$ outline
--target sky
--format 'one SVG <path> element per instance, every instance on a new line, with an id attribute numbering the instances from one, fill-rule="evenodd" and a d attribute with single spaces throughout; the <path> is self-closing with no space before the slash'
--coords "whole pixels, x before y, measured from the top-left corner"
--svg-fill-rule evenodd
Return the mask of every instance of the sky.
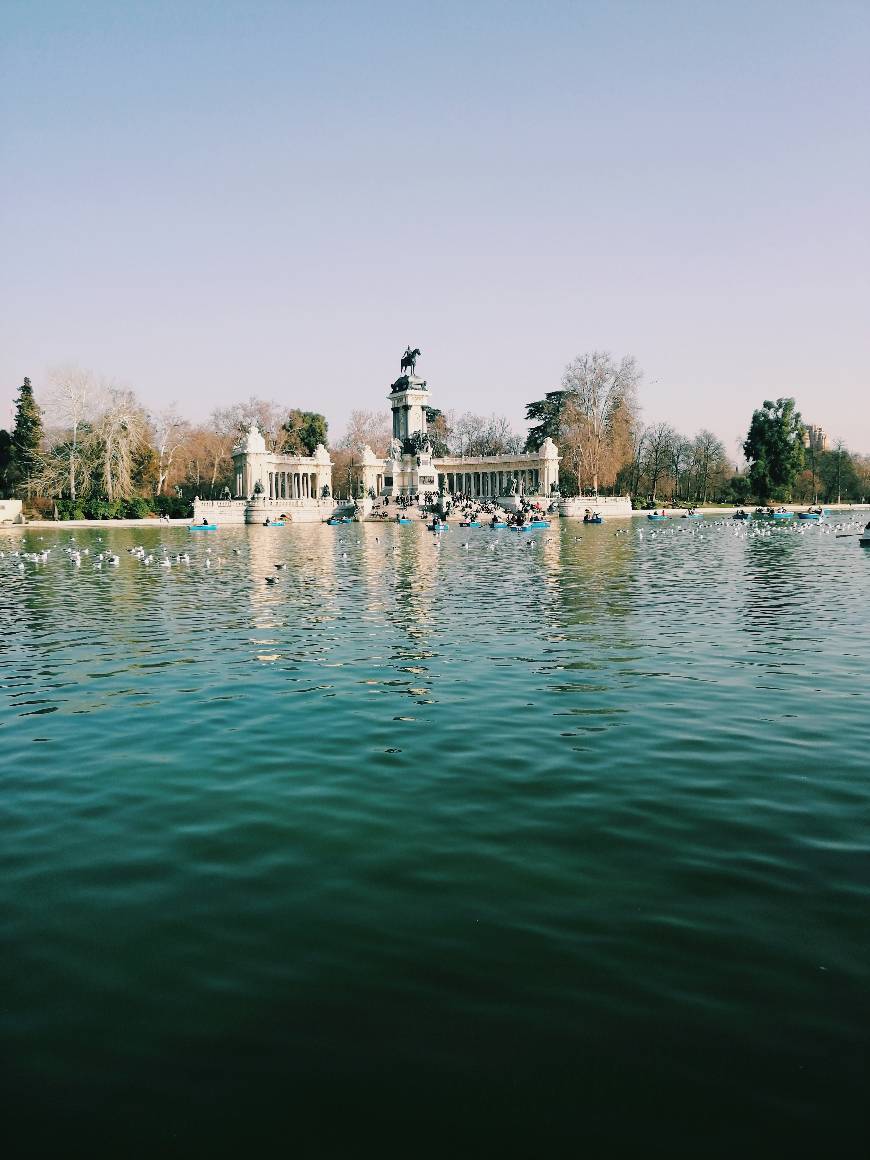
<path id="1" fill-rule="evenodd" d="M 381 409 L 406 344 L 419 347 L 434 406 L 506 415 L 524 431 L 524 404 L 557 387 L 566 362 L 594 349 L 634 355 L 645 372 L 640 397 L 646 422 L 668 421 L 688 435 L 708 426 L 735 457 L 753 411 L 764 399 L 793 394 L 803 415 L 858 451 L 870 453 L 870 4 L 841 2 L 547 2 L 218 2 L 2 0 L 0 21 L 0 426 L 8 425 L 17 385 L 29 374 L 39 395 L 53 367 L 74 364 L 131 387 L 154 410 L 174 403 L 192 419 L 253 394 L 326 414 L 336 436 L 352 408 Z"/>

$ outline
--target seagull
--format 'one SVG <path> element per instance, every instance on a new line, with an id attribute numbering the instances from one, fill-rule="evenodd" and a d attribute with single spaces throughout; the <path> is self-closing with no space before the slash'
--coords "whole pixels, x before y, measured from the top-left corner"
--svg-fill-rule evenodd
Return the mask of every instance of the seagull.
<path id="1" fill-rule="evenodd" d="M 270 585 L 273 585 L 277 583 L 280 577 L 270 576 L 265 577 L 265 582 Z"/>
<path id="2" fill-rule="evenodd" d="M 276 569 L 281 570 L 285 569 L 286 567 L 286 563 L 277 563 L 274 565 Z"/>

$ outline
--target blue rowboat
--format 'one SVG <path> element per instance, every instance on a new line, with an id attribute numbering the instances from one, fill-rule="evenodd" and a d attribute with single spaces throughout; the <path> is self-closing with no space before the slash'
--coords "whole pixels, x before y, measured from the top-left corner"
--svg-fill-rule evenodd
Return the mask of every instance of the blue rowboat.
<path id="1" fill-rule="evenodd" d="M 798 518 L 801 520 L 820 521 L 826 513 L 824 512 L 802 512 L 798 514 Z"/>
<path id="2" fill-rule="evenodd" d="M 778 520 L 788 520 L 794 518 L 794 512 L 773 512 L 773 519 Z"/>
<path id="3" fill-rule="evenodd" d="M 701 519 L 704 517 L 699 513 L 683 513 L 682 518 L 693 519 Z"/>
<path id="4" fill-rule="evenodd" d="M 646 516 L 649 521 L 663 521 L 669 519 L 669 517 L 662 515 L 650 513 Z"/>
<path id="5" fill-rule="evenodd" d="M 396 522 L 400 524 L 411 524 L 416 522 L 408 518 L 399 518 Z"/>
<path id="6" fill-rule="evenodd" d="M 435 525 L 427 525 L 427 529 L 431 531 L 437 533 L 451 530 L 449 524 L 442 523 Z"/>
<path id="7" fill-rule="evenodd" d="M 194 525 L 188 525 L 188 531 L 210 531 L 217 530 L 217 524 L 196 524 Z"/>
<path id="8" fill-rule="evenodd" d="M 517 532 L 527 532 L 531 530 L 531 525 L 527 524 L 522 525 L 510 525 L 510 530 Z"/>
<path id="9" fill-rule="evenodd" d="M 529 526 L 532 528 L 548 528 L 551 526 L 549 521 L 544 520 L 532 520 Z M 601 522 L 600 520 L 597 522 Z"/>
<path id="10" fill-rule="evenodd" d="M 478 528 L 482 526 L 479 521 L 461 521 L 459 526 L 465 528 Z"/>
<path id="11" fill-rule="evenodd" d="M 263 527 L 284 527 L 285 525 L 284 521 L 273 520 L 273 521 L 264 522 Z"/>
<path id="12" fill-rule="evenodd" d="M 496 521 L 489 524 L 490 528 L 494 530 L 502 529 L 506 529 L 509 525 L 505 522 Z"/>

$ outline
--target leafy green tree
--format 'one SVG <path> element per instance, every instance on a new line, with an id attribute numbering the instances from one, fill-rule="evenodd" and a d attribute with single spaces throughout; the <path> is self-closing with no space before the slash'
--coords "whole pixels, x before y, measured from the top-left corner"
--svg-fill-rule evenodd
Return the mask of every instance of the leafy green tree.
<path id="1" fill-rule="evenodd" d="M 8 479 L 9 471 L 12 461 L 12 442 L 11 437 L 8 431 L 4 429 L 0 429 L 0 496 L 6 496 L 8 487 Z"/>
<path id="2" fill-rule="evenodd" d="M 797 477 L 804 464 L 804 425 L 793 398 L 780 398 L 775 402 L 765 401 L 762 408 L 754 411 L 748 434 L 742 447 L 749 466 L 749 479 L 751 491 L 761 503 L 770 500 L 788 500 Z"/>
<path id="3" fill-rule="evenodd" d="M 282 427 L 282 435 L 279 441 L 281 452 L 285 454 L 308 456 L 313 455 L 318 443 L 327 446 L 328 430 L 327 420 L 322 414 L 296 409 L 292 409 Z"/>
<path id="4" fill-rule="evenodd" d="M 20 485 L 25 482 L 28 499 L 31 494 L 31 481 L 38 468 L 43 434 L 42 413 L 35 400 L 30 379 L 25 377 L 19 391 L 16 402 L 15 419 L 11 436 L 12 451 L 11 460 L 11 468 L 14 480 Z"/>
<path id="5" fill-rule="evenodd" d="M 568 390 L 557 390 L 546 393 L 543 399 L 529 403 L 526 408 L 526 419 L 535 424 L 529 430 L 525 446 L 525 451 L 537 451 L 548 437 L 558 444 L 561 437 L 562 417 L 569 395 Z"/>

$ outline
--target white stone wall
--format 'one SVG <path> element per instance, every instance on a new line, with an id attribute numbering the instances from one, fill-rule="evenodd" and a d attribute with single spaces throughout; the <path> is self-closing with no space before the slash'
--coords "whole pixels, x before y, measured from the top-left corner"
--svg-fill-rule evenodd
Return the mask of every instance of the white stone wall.
<path id="1" fill-rule="evenodd" d="M 569 518 L 583 518 L 587 509 L 593 512 L 597 512 L 605 518 L 626 518 L 632 515 L 631 499 L 627 496 L 611 497 L 580 496 L 561 500 L 559 506 L 560 515 Z"/>
<path id="2" fill-rule="evenodd" d="M 23 522 L 22 508 L 22 501 L 15 499 L 0 499 L 0 524 L 7 523 L 19 523 Z"/>

